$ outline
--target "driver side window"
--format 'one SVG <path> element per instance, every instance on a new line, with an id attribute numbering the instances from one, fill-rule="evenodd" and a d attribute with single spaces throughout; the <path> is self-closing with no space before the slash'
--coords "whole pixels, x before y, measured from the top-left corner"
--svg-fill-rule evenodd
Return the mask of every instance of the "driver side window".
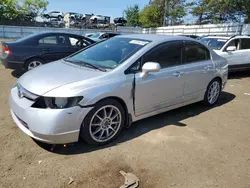
<path id="1" fill-rule="evenodd" d="M 90 44 L 86 41 L 82 39 L 73 37 L 69 37 L 69 40 L 72 47 L 81 48 L 83 48 L 89 45 Z"/>
<path id="2" fill-rule="evenodd" d="M 167 43 L 160 46 L 156 48 L 150 52 L 143 56 L 143 64 L 147 62 L 156 62 L 160 64 L 161 68 L 166 68 L 176 66 L 181 64 L 182 50 L 182 42 L 175 42 L 171 44 Z"/>
<path id="3" fill-rule="evenodd" d="M 228 48 L 230 46 L 236 47 L 236 50 L 240 50 L 240 40 L 239 39 L 235 39 L 233 40 L 228 44 L 226 48 Z"/>

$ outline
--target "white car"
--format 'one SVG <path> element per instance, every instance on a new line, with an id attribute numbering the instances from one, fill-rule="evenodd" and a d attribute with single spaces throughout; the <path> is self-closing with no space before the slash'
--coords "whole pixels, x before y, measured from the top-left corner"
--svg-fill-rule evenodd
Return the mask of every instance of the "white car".
<path id="1" fill-rule="evenodd" d="M 63 12 L 55 11 L 51 11 L 53 12 L 48 12 L 50 13 L 43 15 L 47 18 L 58 18 L 62 19 L 64 17 L 64 13 Z"/>
<path id="2" fill-rule="evenodd" d="M 211 48 L 219 55 L 227 59 L 229 67 L 229 71 L 233 71 L 250 69 L 250 36 L 243 36 L 237 35 L 239 36 L 234 36 L 230 37 L 226 36 L 207 36 L 200 39 L 201 42 Z"/>

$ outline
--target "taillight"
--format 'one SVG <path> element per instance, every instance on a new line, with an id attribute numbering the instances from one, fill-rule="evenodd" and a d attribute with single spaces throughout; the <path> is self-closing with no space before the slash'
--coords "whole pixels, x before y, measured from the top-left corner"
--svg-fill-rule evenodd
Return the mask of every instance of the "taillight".
<path id="1" fill-rule="evenodd" d="M 3 45 L 3 52 L 6 54 L 12 54 L 12 53 L 8 47 L 9 46 Z"/>

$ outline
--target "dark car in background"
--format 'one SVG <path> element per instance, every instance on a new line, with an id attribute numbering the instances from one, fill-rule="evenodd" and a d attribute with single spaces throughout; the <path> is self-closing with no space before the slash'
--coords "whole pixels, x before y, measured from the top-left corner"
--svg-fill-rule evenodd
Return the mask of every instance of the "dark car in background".
<path id="1" fill-rule="evenodd" d="M 3 43 L 2 49 L 3 51 L 3 55 L 0 59 L 5 67 L 10 69 L 23 70 L 23 69 L 27 71 L 32 69 L 40 65 L 61 59 L 70 55 L 90 45 L 95 43 L 95 41 L 83 36 L 73 34 L 65 33 L 46 32 L 46 33 L 33 34 L 26 37 L 20 39 L 14 42 L 7 42 Z"/>
<path id="2" fill-rule="evenodd" d="M 127 22 L 127 20 L 126 19 L 122 17 L 117 17 L 119 18 L 115 18 L 114 21 L 115 25 L 118 26 L 125 26 Z"/>

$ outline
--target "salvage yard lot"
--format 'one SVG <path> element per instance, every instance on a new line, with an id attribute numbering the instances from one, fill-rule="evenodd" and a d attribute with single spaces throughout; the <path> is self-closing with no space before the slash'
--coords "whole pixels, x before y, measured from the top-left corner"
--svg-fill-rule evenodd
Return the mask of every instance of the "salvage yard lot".
<path id="1" fill-rule="evenodd" d="M 201 103 L 195 104 L 165 113 L 134 123 L 130 129 L 124 130 L 117 140 L 107 146 L 99 147 L 88 145 L 82 141 L 78 143 L 65 146 L 53 146 L 42 144 L 38 144 L 18 129 L 10 117 L 8 101 L 9 92 L 16 80 L 17 73 L 6 69 L 0 64 L 0 167 L 0 187 L 12 188 L 23 187 L 40 187 L 44 188 L 53 187 L 116 188 L 123 184 L 124 180 L 119 173 L 120 170 L 136 174 L 140 180 L 140 188 L 165 188 L 169 187 L 180 188 L 211 188 L 215 187 L 224 188 L 250 188 L 250 96 L 246 94 L 250 92 L 250 72 L 233 74 L 229 80 L 225 90 L 222 94 L 218 105 L 213 108 L 204 107 Z M 70 185 L 68 184 L 70 176 L 74 181 Z"/>

